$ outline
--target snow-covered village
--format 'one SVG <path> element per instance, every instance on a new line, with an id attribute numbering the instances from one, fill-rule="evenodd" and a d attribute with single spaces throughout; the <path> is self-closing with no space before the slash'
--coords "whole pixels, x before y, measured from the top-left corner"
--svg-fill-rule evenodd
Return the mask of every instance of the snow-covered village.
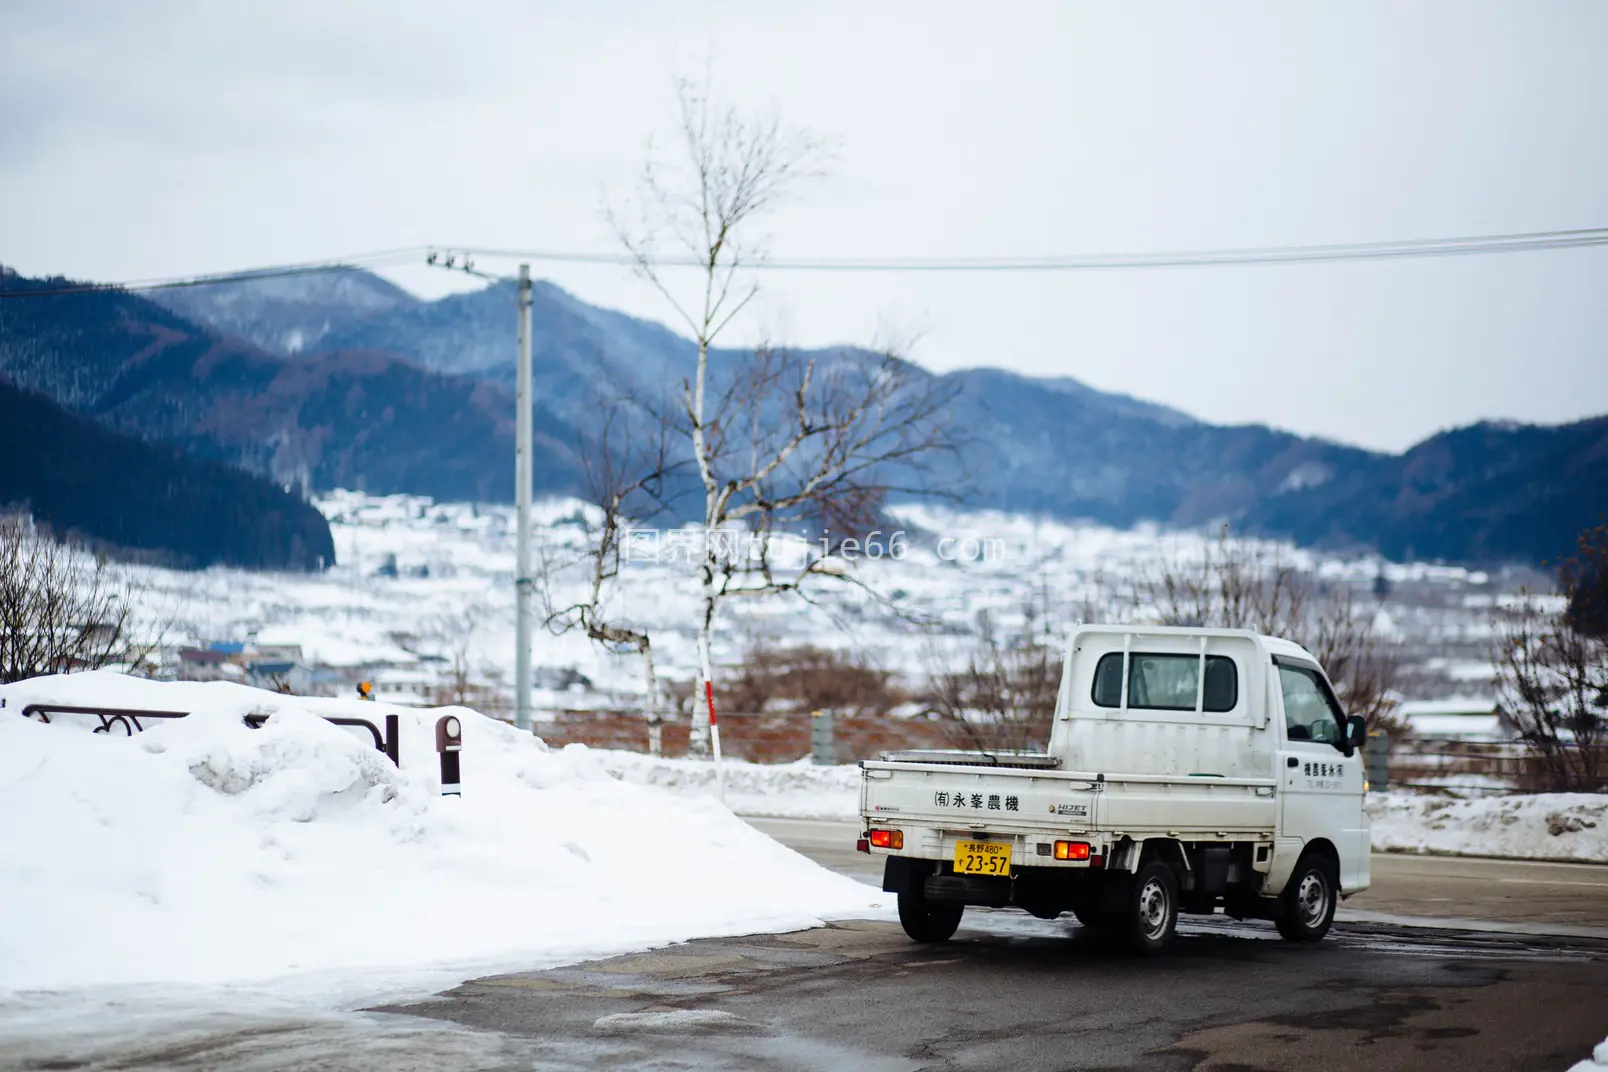
<path id="1" fill-rule="evenodd" d="M 0 737 L 0 1070 L 985 1070 L 1608 1072 L 1608 378 L 1603 375 L 1608 14 L 1574 4 L 1101 9 L 1036 3 L 1002 14 L 943 4 L 567 8 L 545 3 L 234 6 L 167 0 L 124 10 L 74 1 L 0 9 Z"/>

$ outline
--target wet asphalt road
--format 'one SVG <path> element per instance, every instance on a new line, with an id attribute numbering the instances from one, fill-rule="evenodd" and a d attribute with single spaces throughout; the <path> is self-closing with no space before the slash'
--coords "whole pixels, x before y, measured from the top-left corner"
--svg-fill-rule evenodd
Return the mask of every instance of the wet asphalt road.
<path id="1" fill-rule="evenodd" d="M 1247 1070 L 1514 1069 L 1562 1072 L 1608 1031 L 1608 942 L 1502 938 L 1354 923 L 1319 948 L 1292 948 L 1263 926 L 1192 925 L 1170 956 L 1142 961 L 1071 926 L 1002 913 L 975 912 L 955 942 L 939 947 L 915 947 L 890 923 L 846 923 L 788 935 L 708 941 L 557 970 L 476 980 L 433 1000 L 394 1010 L 520 1038 L 519 1067 L 543 1069 L 1064 1069 Z"/>
<path id="2" fill-rule="evenodd" d="M 112 1044 L 91 1034 L 0 1044 L 0 1068 L 318 1070 L 599 1069 L 944 1069 L 1369 1070 L 1506 1069 L 1563 1072 L 1608 1033 L 1608 868 L 1375 857 L 1376 890 L 1354 900 L 1329 940 L 1314 948 L 1287 945 L 1265 924 L 1185 918 L 1176 950 L 1157 960 L 1139 960 L 1065 921 L 1045 922 L 1010 911 L 969 910 L 957 940 L 940 947 L 915 946 L 891 922 L 847 922 L 792 934 L 707 940 L 570 967 L 474 980 L 427 1001 L 325 1016 L 226 1015 Z M 840 824 L 755 822 L 807 854 L 861 879 L 875 880 L 879 865 L 843 846 Z M 1486 917 L 1487 922 L 1446 927 L 1400 926 L 1401 917 Z"/>

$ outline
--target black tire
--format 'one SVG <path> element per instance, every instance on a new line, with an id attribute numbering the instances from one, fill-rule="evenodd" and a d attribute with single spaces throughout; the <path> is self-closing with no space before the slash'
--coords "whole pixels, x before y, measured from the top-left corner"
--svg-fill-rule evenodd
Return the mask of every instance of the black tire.
<path id="1" fill-rule="evenodd" d="M 933 901 L 926 898 L 919 892 L 906 891 L 898 894 L 898 911 L 901 924 L 907 935 L 914 941 L 926 943 L 940 943 L 948 941 L 958 928 L 965 906 L 960 902 Z"/>
<path id="2" fill-rule="evenodd" d="M 1331 927 L 1338 902 L 1338 881 L 1334 863 L 1323 854 L 1307 853 L 1300 858 L 1279 899 L 1279 909 L 1276 924 L 1279 934 L 1289 941 L 1308 944 L 1320 941 Z"/>
<path id="3" fill-rule="evenodd" d="M 1073 900 L 1070 906 L 1071 910 L 1081 926 L 1091 930 L 1105 931 L 1111 927 L 1111 921 L 1101 909 L 1098 896 L 1085 896 Z"/>
<path id="4" fill-rule="evenodd" d="M 1176 877 L 1165 863 L 1154 861 L 1146 864 L 1132 877 L 1119 923 L 1122 935 L 1135 951 L 1146 956 L 1158 955 L 1169 947 L 1175 939 L 1179 899 Z"/>

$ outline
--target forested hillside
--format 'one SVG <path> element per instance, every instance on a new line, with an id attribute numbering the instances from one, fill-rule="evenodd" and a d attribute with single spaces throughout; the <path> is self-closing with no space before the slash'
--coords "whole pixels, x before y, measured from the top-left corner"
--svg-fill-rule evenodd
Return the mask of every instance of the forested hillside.
<path id="1" fill-rule="evenodd" d="M 170 446 L 150 444 L 110 430 L 66 410 L 39 393 L 25 391 L 0 378 L 0 508 L 23 508 L 58 534 L 78 536 L 93 544 L 140 552 L 139 558 L 182 567 L 203 567 L 217 564 L 279 570 L 317 570 L 334 564 L 335 552 L 328 523 L 314 507 L 266 480 L 216 462 L 193 458 Z"/>

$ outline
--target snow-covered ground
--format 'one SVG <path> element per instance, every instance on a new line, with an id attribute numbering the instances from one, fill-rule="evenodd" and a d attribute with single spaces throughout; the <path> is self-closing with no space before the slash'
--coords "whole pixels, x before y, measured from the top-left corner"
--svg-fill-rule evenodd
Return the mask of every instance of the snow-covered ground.
<path id="1" fill-rule="evenodd" d="M 322 575 L 286 575 L 215 569 L 199 572 L 141 570 L 149 617 L 171 623 L 166 638 L 171 645 L 224 640 L 300 645 L 308 661 L 345 666 L 409 663 L 421 654 L 466 659 L 476 677 L 507 690 L 513 676 L 513 513 L 506 507 L 334 492 L 317 501 L 331 522 L 339 564 Z M 883 604 L 855 586 L 822 581 L 812 603 L 783 599 L 730 603 L 720 619 L 713 652 L 717 663 L 734 664 L 755 641 L 851 649 L 898 673 L 921 678 L 941 664 L 946 645 L 963 644 L 984 612 L 1007 633 L 1028 623 L 1054 633 L 1092 613 L 1121 614 L 1111 603 L 1165 560 L 1199 560 L 1212 535 L 1141 527 L 1130 530 L 1023 515 L 904 507 L 898 511 L 899 535 L 883 534 L 875 557 L 859 555 L 851 565 L 856 575 L 888 599 Z M 1504 597 L 1498 578 L 1456 567 L 1394 564 L 1370 556 L 1332 557 L 1268 546 L 1328 581 L 1354 585 L 1367 603 L 1376 577 L 1387 580 L 1391 594 L 1374 609 L 1383 641 L 1422 652 L 1408 656 L 1465 692 L 1488 674 L 1489 609 Z M 638 541 L 612 597 L 610 612 L 651 632 L 660 672 L 669 680 L 692 681 L 696 664 L 694 580 L 684 561 L 688 532 L 655 531 Z M 538 708 L 635 702 L 643 685 L 637 658 L 606 653 L 582 636 L 538 634 L 533 658 L 547 691 L 537 696 Z M 587 579 L 581 560 L 593 509 L 573 499 L 539 503 L 536 512 L 540 585 L 557 609 L 581 597 Z M 561 692 L 577 673 L 595 685 Z M 890 539 L 901 549 L 897 559 L 887 553 Z"/>
<path id="2" fill-rule="evenodd" d="M 857 816 L 859 769 L 856 765 L 814 766 L 807 759 L 788 764 L 769 765 L 725 760 L 722 769 L 726 803 L 739 814 L 751 817 L 854 820 Z M 711 762 L 688 759 L 659 759 L 631 752 L 597 750 L 592 753 L 598 763 L 612 774 L 630 783 L 660 787 L 682 795 L 704 796 L 716 793 L 716 773 Z"/>
<path id="3" fill-rule="evenodd" d="M 432 727 L 442 712 L 402 709 L 402 768 L 398 770 L 366 740 L 319 717 L 334 714 L 382 719 L 386 705 L 349 700 L 302 700 L 225 683 L 161 683 L 94 672 L 0 686 L 0 789 L 9 819 L 0 846 L 0 992 L 137 983 L 214 984 L 297 975 L 339 988 L 428 989 L 447 969 L 460 974 L 547 965 L 692 938 L 801 928 L 826 918 L 875 916 L 883 909 L 881 892 L 827 871 L 758 833 L 707 794 L 670 791 L 613 775 L 604 755 L 579 748 L 559 751 L 466 709 L 450 710 L 463 723 L 464 795 L 441 798 Z M 23 719 L 15 712 L 38 701 L 190 710 L 193 714 L 127 738 Z M 247 712 L 272 715 L 260 731 L 240 722 Z"/>
<path id="4" fill-rule="evenodd" d="M 1608 862 L 1608 794 L 1543 794 L 1484 797 L 1466 800 L 1394 792 L 1372 795 L 1368 804 L 1375 850 L 1533 859 Z"/>
<path id="5" fill-rule="evenodd" d="M 1566 1072 L 1608 1072 L 1608 1037 L 1595 1047 L 1591 1056 L 1580 1061 L 1569 1068 Z"/>
<path id="6" fill-rule="evenodd" d="M 1372 793 L 1367 802 L 1374 848 L 1383 851 L 1574 861 L 1608 862 L 1608 794 L 1552 794 L 1490 796 L 1467 800 L 1402 792 Z M 849 821 L 857 817 L 858 767 L 851 765 L 820 767 L 801 762 L 787 765 L 726 764 L 727 802 L 743 815 Z M 682 794 L 702 795 L 713 791 L 715 777 L 710 764 L 689 760 L 659 760 L 631 753 L 599 751 L 592 753 L 602 767 L 629 782 L 660 786 Z"/>

